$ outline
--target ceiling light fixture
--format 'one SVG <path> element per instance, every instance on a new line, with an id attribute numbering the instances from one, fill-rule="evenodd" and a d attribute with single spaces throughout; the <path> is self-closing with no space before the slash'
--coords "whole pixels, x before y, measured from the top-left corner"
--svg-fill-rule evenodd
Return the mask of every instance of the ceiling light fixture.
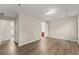
<path id="1" fill-rule="evenodd" d="M 51 15 L 55 13 L 55 10 L 53 9 L 47 9 L 45 12 L 46 15 Z"/>

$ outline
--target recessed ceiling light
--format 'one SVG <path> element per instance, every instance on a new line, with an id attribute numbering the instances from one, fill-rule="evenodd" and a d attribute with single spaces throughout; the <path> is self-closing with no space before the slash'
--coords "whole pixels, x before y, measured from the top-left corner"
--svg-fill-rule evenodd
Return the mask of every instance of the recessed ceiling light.
<path id="1" fill-rule="evenodd" d="M 46 15 L 51 15 L 55 13 L 55 10 L 53 9 L 47 9 L 45 12 Z"/>

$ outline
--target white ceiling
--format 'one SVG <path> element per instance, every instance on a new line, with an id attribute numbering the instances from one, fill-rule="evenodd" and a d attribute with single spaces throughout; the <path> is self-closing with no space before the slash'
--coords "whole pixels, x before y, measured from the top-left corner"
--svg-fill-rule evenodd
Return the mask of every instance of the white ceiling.
<path id="1" fill-rule="evenodd" d="M 4 13 L 4 15 L 13 17 L 17 17 L 16 16 L 18 13 L 18 5 L 14 4 L 0 4 L 0 13 Z"/>
<path id="2" fill-rule="evenodd" d="M 35 17 L 45 20 L 47 20 L 47 21 L 61 18 L 65 17 L 65 15 L 67 15 L 71 16 L 79 13 L 79 5 L 77 4 L 23 4 L 20 6 L 19 6 L 16 4 L 13 5 L 13 4 L 10 5 L 8 4 L 4 5 L 0 5 L 0 13 L 4 13 L 5 15 L 15 17 L 18 13 L 18 12 L 20 9 L 24 12 Z M 45 15 L 45 10 L 48 9 L 54 9 L 56 12 L 54 14 L 50 15 Z"/>

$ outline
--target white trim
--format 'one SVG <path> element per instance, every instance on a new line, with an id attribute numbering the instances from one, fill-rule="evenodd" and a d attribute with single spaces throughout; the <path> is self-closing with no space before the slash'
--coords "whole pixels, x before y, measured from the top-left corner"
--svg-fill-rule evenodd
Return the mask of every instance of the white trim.
<path id="1" fill-rule="evenodd" d="M 54 37 L 47 36 L 50 38 L 57 38 L 63 40 L 73 41 L 78 42 L 77 40 L 67 39 L 65 39 L 60 37 L 56 37 L 52 36 Z"/>
<path id="2" fill-rule="evenodd" d="M 79 41 L 78 41 L 78 45 L 79 45 Z M 79 40 L 79 39 L 78 39 Z"/>
<path id="3" fill-rule="evenodd" d="M 79 41 L 78 44 L 79 46 Z"/>
<path id="4" fill-rule="evenodd" d="M 41 39 L 35 39 L 37 40 L 33 40 L 28 42 L 23 43 L 19 43 L 19 47 L 20 46 L 26 45 L 35 41 L 39 40 Z"/>
<path id="5" fill-rule="evenodd" d="M 0 40 L 0 45 L 1 45 L 3 41 L 11 40 L 9 39 L 5 39 L 7 40 Z"/>
<path id="6" fill-rule="evenodd" d="M 7 39 L 3 40 L 0 40 L 0 42 L 8 40 L 9 40 L 11 39 Z"/>

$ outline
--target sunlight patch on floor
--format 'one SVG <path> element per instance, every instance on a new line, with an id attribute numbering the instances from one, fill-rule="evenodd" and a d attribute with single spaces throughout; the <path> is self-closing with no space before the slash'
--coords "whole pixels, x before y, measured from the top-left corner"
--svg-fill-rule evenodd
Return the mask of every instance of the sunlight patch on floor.
<path id="1" fill-rule="evenodd" d="M 8 44 L 9 44 L 8 50 L 9 52 L 9 54 L 16 54 L 17 52 L 17 48 L 14 42 L 14 40 L 10 40 Z"/>
<path id="2" fill-rule="evenodd" d="M 42 53 L 46 53 L 46 45 L 47 43 L 46 38 L 42 37 L 41 41 L 40 42 L 40 47 L 39 47 Z"/>

